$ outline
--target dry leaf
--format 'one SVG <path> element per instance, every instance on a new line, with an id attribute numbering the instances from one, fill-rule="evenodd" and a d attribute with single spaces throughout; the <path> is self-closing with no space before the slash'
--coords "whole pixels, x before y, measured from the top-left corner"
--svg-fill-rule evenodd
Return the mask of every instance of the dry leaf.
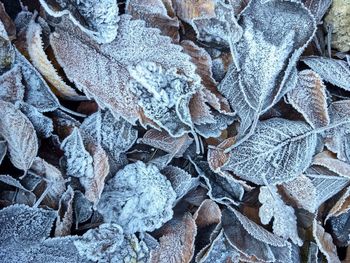
<path id="1" fill-rule="evenodd" d="M 172 0 L 174 9 L 176 13 L 177 16 L 181 19 L 187 22 L 189 22 L 192 20 L 202 18 L 207 18 L 214 17 L 215 15 L 215 1 L 213 0 Z"/>
<path id="2" fill-rule="evenodd" d="M 55 229 L 55 237 L 66 236 L 70 235 L 71 233 L 71 229 L 73 221 L 73 204 L 74 192 L 73 190 L 69 185 L 67 189 L 63 194 L 59 202 L 58 213 Z"/>

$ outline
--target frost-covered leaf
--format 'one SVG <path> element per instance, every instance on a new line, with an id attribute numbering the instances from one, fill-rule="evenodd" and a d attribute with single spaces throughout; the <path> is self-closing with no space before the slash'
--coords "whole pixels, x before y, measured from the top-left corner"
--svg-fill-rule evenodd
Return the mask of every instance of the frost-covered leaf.
<path id="1" fill-rule="evenodd" d="M 321 76 L 325 81 L 329 82 L 334 85 L 346 90 L 350 90 L 350 66 L 344 61 L 330 58 L 322 57 L 308 57 L 303 59 L 303 60 L 310 68 Z"/>
<path id="2" fill-rule="evenodd" d="M 171 137 L 167 132 L 163 131 L 159 131 L 154 129 L 151 129 L 146 132 L 142 138 L 138 140 L 138 143 L 143 143 L 162 150 L 169 153 L 174 157 L 178 157 L 176 158 L 182 157 L 184 153 L 191 144 L 192 144 L 193 140 L 186 134 L 182 135 L 181 137 L 175 138 Z"/>
<path id="3" fill-rule="evenodd" d="M 160 29 L 163 35 L 169 36 L 171 38 L 176 42 L 180 40 L 179 31 L 180 26 L 178 18 L 174 16 L 168 12 L 167 7 L 165 1 L 159 0 L 128 0 L 126 4 L 126 13 L 130 15 L 135 19 L 140 19 L 145 21 L 147 26 Z"/>
<path id="4" fill-rule="evenodd" d="M 289 103 L 299 112 L 300 112 L 308 123 L 315 128 L 318 128 L 326 126 L 329 124 L 329 118 L 326 99 L 325 86 L 322 81 L 318 74 L 310 70 L 304 70 L 298 73 L 298 79 L 296 87 L 287 94 L 287 98 Z"/>
<path id="5" fill-rule="evenodd" d="M 326 220 L 332 217 L 337 217 L 348 212 L 350 208 L 350 187 L 347 187 L 344 191 L 339 199 L 328 213 Z"/>
<path id="6" fill-rule="evenodd" d="M 0 140 L 0 166 L 6 154 L 7 150 L 7 146 L 6 141 Z"/>
<path id="7" fill-rule="evenodd" d="M 214 10 L 215 14 L 212 18 L 207 17 L 195 19 L 191 24 L 196 32 L 198 39 L 211 45 L 216 44 L 216 46 L 229 48 L 231 44 L 237 42 L 242 36 L 242 28 L 238 24 L 236 19 L 234 15 L 234 11 L 232 6 L 224 1 L 216 1 Z"/>
<path id="8" fill-rule="evenodd" d="M 337 250 L 335 244 L 334 246 L 333 240 L 330 234 L 326 232 L 322 225 L 316 220 L 318 219 L 314 219 L 313 224 L 313 235 L 318 246 L 320 250 L 326 257 L 328 262 L 340 263 L 340 261 L 337 254 Z"/>
<path id="9" fill-rule="evenodd" d="M 56 212 L 20 205 L 14 205 L 0 210 L 0 257 L 8 263 L 25 262 L 52 262 L 59 263 L 72 262 L 83 263 L 87 262 L 83 257 L 79 256 L 78 252 L 75 247 L 73 242 L 76 237 L 60 238 L 55 238 L 47 239 L 50 233 L 53 222 L 56 217 Z"/>
<path id="10" fill-rule="evenodd" d="M 94 143 L 98 142 L 112 159 L 118 160 L 120 154 L 125 152 L 130 149 L 137 139 L 138 133 L 136 129 L 129 123 L 124 120 L 125 119 L 114 117 L 110 111 L 103 112 L 99 111 L 86 118 L 80 127 L 84 140 Z"/>
<path id="11" fill-rule="evenodd" d="M 38 150 L 38 142 L 37 138 L 36 133 L 32 124 L 25 115 L 18 110 L 13 104 L 0 100 L 0 107 L 2 110 L 2 116 L 0 119 L 0 135 L 6 140 L 8 149 L 10 156 L 11 161 L 14 166 L 22 170 L 27 171 L 30 167 L 32 163 L 37 154 Z"/>
<path id="12" fill-rule="evenodd" d="M 79 223 L 83 223 L 90 219 L 92 215 L 92 203 L 86 199 L 85 195 L 81 192 L 79 191 L 75 191 L 74 194 L 73 206 L 75 219 L 76 227 L 77 228 Z"/>
<path id="13" fill-rule="evenodd" d="M 214 147 L 209 146 L 208 153 L 208 158 L 207 156 L 209 166 L 212 171 L 218 173 L 223 165 L 226 163 L 229 158 L 230 154 L 231 153 L 225 153 L 225 150 L 230 147 L 235 143 L 235 139 L 234 137 L 230 137 L 221 142 L 218 146 Z"/>
<path id="14" fill-rule="evenodd" d="M 214 224 L 219 224 L 221 221 L 221 211 L 218 205 L 214 201 L 210 199 L 205 199 L 202 203 L 193 216 L 194 219 L 198 228 L 203 228 L 209 225 Z"/>
<path id="15" fill-rule="evenodd" d="M 283 183 L 281 187 L 288 197 L 296 207 L 303 208 L 311 213 L 315 212 L 316 208 L 316 202 L 315 202 L 317 194 L 316 191 L 317 191 L 310 178 L 304 175 L 302 175 L 297 177 L 291 181 Z"/>
<path id="16" fill-rule="evenodd" d="M 60 104 L 56 96 L 54 95 L 45 81 L 36 70 L 33 65 L 31 65 L 27 59 L 17 50 L 15 50 L 15 64 L 21 68 L 22 76 L 25 88 L 24 101 L 31 105 L 35 107 L 41 112 L 46 112 L 54 110 L 60 107 Z"/>
<path id="17" fill-rule="evenodd" d="M 16 101 L 22 101 L 24 98 L 24 94 L 25 90 L 23 85 L 22 82 L 22 73 L 20 67 L 16 65 L 12 68 L 0 76 L 0 87 L 1 85 L 0 94 L 0 99 L 6 101 L 8 101 L 13 103 Z"/>
<path id="18" fill-rule="evenodd" d="M 85 190 L 85 195 L 88 200 L 92 202 L 96 205 L 100 199 L 104 186 L 106 177 L 109 173 L 110 169 L 108 161 L 108 157 L 106 153 L 100 145 L 92 145 L 88 147 L 90 152 L 91 152 L 93 160 L 93 177 L 84 176 L 80 178 L 80 183 L 84 186 Z"/>
<path id="19" fill-rule="evenodd" d="M 177 196 L 177 201 L 179 200 L 190 191 L 190 190 L 199 185 L 199 181 L 198 178 L 191 177 L 191 174 L 188 173 L 184 170 L 180 168 L 175 166 L 169 165 L 162 169 L 161 172 L 170 182 Z"/>
<path id="20" fill-rule="evenodd" d="M 150 263 L 181 263 L 190 262 L 193 256 L 194 252 L 194 243 L 197 232 L 195 221 L 189 213 L 186 213 L 182 219 L 175 218 L 168 222 L 159 230 L 162 235 L 159 239 L 159 245 L 156 249 L 151 251 L 151 256 Z"/>
<path id="21" fill-rule="evenodd" d="M 308 8 L 315 17 L 317 23 L 321 23 L 320 22 L 322 18 L 325 14 L 329 8 L 332 2 L 331 0 L 321 0 L 317 1 L 309 0 L 303 0 L 304 5 Z"/>
<path id="22" fill-rule="evenodd" d="M 331 217 L 329 221 L 328 220 L 330 227 L 330 233 L 332 234 L 333 240 L 336 246 L 343 247 L 349 246 L 350 244 L 350 212 L 348 209 L 347 211 L 335 217 Z"/>
<path id="23" fill-rule="evenodd" d="M 144 22 L 137 20 L 130 20 L 129 16 L 123 15 L 120 20 L 116 39 L 111 43 L 97 46 L 83 34 L 66 21 L 56 27 L 55 33 L 51 35 L 50 41 L 57 59 L 60 63 L 69 79 L 74 82 L 79 89 L 83 90 L 85 94 L 93 98 L 102 106 L 106 106 L 126 119 L 130 122 L 134 122 L 142 117 L 143 111 L 145 116 L 152 119 L 156 123 L 171 131 L 175 135 L 180 136 L 185 132 L 191 130 L 187 122 L 191 120 L 188 111 L 188 102 L 194 90 L 198 89 L 199 79 L 195 72 L 195 67 L 190 61 L 189 57 L 181 52 L 181 47 L 171 44 L 170 38 L 160 35 L 157 30 L 144 27 Z M 151 77 L 159 76 L 163 83 L 158 83 Z M 144 68 L 144 65 L 149 65 L 154 70 Z M 93 67 L 87 65 L 97 65 L 97 61 L 99 66 Z M 131 71 L 132 73 L 134 81 L 131 81 Z"/>
<path id="24" fill-rule="evenodd" d="M 14 61 L 15 56 L 15 52 L 5 28 L 4 24 L 0 21 L 0 40 L 1 38 L 0 47 L 0 74 L 2 74 L 8 70 L 9 69 L 10 69 Z"/>
<path id="25" fill-rule="evenodd" d="M 49 204 L 54 204 L 53 206 L 55 209 L 58 205 L 61 195 L 66 191 L 65 180 L 63 177 L 61 172 L 54 166 L 50 164 L 44 160 L 38 157 L 37 156 L 34 160 L 30 170 L 34 173 L 42 178 L 45 178 L 47 190 L 47 194 L 46 196 L 49 200 L 48 199 Z M 45 199 L 44 202 L 45 204 Z"/>
<path id="26" fill-rule="evenodd" d="M 259 116 L 275 104 L 284 94 L 295 86 L 297 77 L 295 65 L 306 45 L 311 39 L 315 30 L 315 21 L 311 14 L 300 2 L 290 1 L 273 1 L 263 2 L 259 0 L 252 0 L 244 10 L 241 15 L 238 22 L 243 27 L 243 36 L 239 42 L 234 46 L 235 52 L 234 57 L 237 61 L 232 64 L 225 78 L 219 85 L 219 90 L 228 100 L 233 110 L 237 113 L 241 120 L 240 129 L 240 137 L 244 136 L 248 130 L 252 131 L 255 127 L 256 122 Z"/>
<path id="27" fill-rule="evenodd" d="M 180 0 L 173 0 L 173 5 L 177 16 L 182 20 L 189 22 L 192 20 L 202 18 L 209 18 L 215 16 L 215 0 L 188 0 L 184 1 Z"/>
<path id="28" fill-rule="evenodd" d="M 291 238 L 292 242 L 300 246 L 303 244 L 303 241 L 299 238 L 297 228 L 297 219 L 295 215 L 294 210 L 291 206 L 286 205 L 278 193 L 275 186 L 264 186 L 260 188 L 259 201 L 262 205 L 259 209 L 259 216 L 261 221 L 264 225 L 269 224 L 273 217 L 273 231 L 276 235 L 280 236 L 285 239 Z"/>
<path id="29" fill-rule="evenodd" d="M 64 236 L 66 236 L 70 235 L 73 221 L 73 204 L 74 192 L 73 190 L 69 185 L 67 189 L 62 195 L 59 202 L 58 213 L 57 219 L 55 227 L 55 237 Z"/>
<path id="30" fill-rule="evenodd" d="M 111 222 L 120 224 L 126 233 L 134 233 L 138 231 L 152 231 L 160 227 L 162 224 L 171 219 L 173 214 L 172 207 L 176 197 L 176 194 L 172 188 L 170 182 L 159 171 L 157 167 L 151 164 L 147 165 L 140 161 L 127 165 L 121 170 L 111 179 L 107 182 L 97 207 L 98 211 L 103 215 L 105 222 Z"/>
<path id="31" fill-rule="evenodd" d="M 264 262 L 291 262 L 291 244 L 279 237 L 269 232 L 265 229 L 255 223 L 236 210 L 229 208 L 223 210 L 222 224 L 226 238 L 233 247 L 247 257 L 251 257 Z"/>
<path id="32" fill-rule="evenodd" d="M 221 169 L 232 171 L 239 177 L 257 184 L 264 184 L 266 182 L 270 184 L 274 184 L 290 180 L 301 174 L 310 164 L 315 150 L 317 138 L 315 133 L 312 132 L 312 128 L 304 122 L 298 121 L 294 121 L 278 118 L 275 118 L 264 121 L 258 122 L 256 129 L 254 134 L 241 144 L 232 150 L 228 161 Z"/>
<path id="33" fill-rule="evenodd" d="M 64 152 L 66 160 L 66 171 L 67 175 L 79 178 L 83 177 L 92 178 L 93 176 L 93 159 L 90 154 L 86 151 L 80 132 L 78 128 L 74 128 L 71 134 L 62 141 L 61 148 Z"/>
<path id="34" fill-rule="evenodd" d="M 20 109 L 27 117 L 30 120 L 34 127 L 38 136 L 45 138 L 47 138 L 51 136 L 53 132 L 53 124 L 52 120 L 44 115 L 33 106 L 29 104 L 25 103 L 21 103 L 20 105 Z"/>
<path id="35" fill-rule="evenodd" d="M 114 40 L 117 34 L 119 17 L 118 16 L 118 2 L 115 0 L 105 0 L 101 1 L 85 0 L 55 0 L 57 1 L 39 0 L 42 6 L 48 14 L 54 17 L 68 16 L 71 21 L 82 30 L 97 41 L 101 43 L 108 43 Z"/>
<path id="36" fill-rule="evenodd" d="M 43 48 L 43 43 L 41 38 L 42 30 L 39 24 L 32 19 L 29 24 L 26 36 L 27 46 L 27 50 L 31 61 L 35 67 L 53 87 L 53 90 L 56 91 L 56 94 L 64 98 L 68 99 L 77 100 L 85 97 L 83 97 L 78 95 L 76 91 L 65 83 L 62 79 L 58 74 L 56 70 L 47 57 Z"/>
<path id="37" fill-rule="evenodd" d="M 13 40 L 16 36 L 16 28 L 11 18 L 6 11 L 5 7 L 3 3 L 0 3 L 0 19 L 3 24 L 8 36 L 10 40 Z"/>
<path id="38" fill-rule="evenodd" d="M 337 154 L 337 159 L 350 163 L 350 125 L 342 125 L 332 129 L 328 130 L 326 133 L 325 144 L 328 149 L 333 152 Z M 329 108 L 329 112 L 332 123 L 339 122 L 349 118 L 350 110 L 350 100 L 344 100 L 338 101 L 332 103 Z"/>
<path id="39" fill-rule="evenodd" d="M 206 162 L 200 162 L 196 164 L 196 169 L 199 174 L 204 180 L 209 190 L 208 194 L 211 199 L 219 203 L 226 204 L 237 204 L 237 201 L 242 199 L 244 192 L 244 188 L 240 182 L 231 176 L 224 173 L 220 174 L 216 174 L 211 170 Z"/>
<path id="40" fill-rule="evenodd" d="M 342 161 L 338 160 L 332 152 L 328 151 L 324 151 L 314 156 L 312 164 L 315 165 L 322 166 L 335 173 L 339 175 L 348 178 L 350 181 L 350 164 L 347 163 Z"/>
<path id="41" fill-rule="evenodd" d="M 202 263 L 223 262 L 235 262 L 239 260 L 239 252 L 232 247 L 225 236 L 223 230 L 222 230 L 216 238 L 215 238 L 210 246 L 207 250 L 205 254 L 200 259 L 196 256 L 196 262 Z"/>
<path id="42" fill-rule="evenodd" d="M 342 190 L 349 183 L 349 179 L 345 178 L 346 177 L 339 176 L 335 173 L 330 171 L 324 167 L 316 166 L 312 166 L 306 170 L 305 175 L 310 179 L 316 190 L 316 197 L 314 200 L 315 208 L 317 208 L 323 203 L 330 198 Z"/>

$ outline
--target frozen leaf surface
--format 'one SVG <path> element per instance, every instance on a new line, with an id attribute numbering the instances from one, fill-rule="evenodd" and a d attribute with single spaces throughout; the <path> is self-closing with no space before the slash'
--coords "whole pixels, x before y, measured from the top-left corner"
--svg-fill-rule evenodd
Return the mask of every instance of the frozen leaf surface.
<path id="1" fill-rule="evenodd" d="M 328 113 L 325 89 L 325 85 L 323 84 L 322 80 L 318 74 L 310 70 L 304 70 L 298 73 L 298 79 L 296 87 L 287 94 L 287 98 L 289 103 L 299 112 L 300 112 L 308 123 L 315 128 L 326 126 L 329 124 L 329 115 Z"/>
<path id="2" fill-rule="evenodd" d="M 58 213 L 55 230 L 55 236 L 57 237 L 70 235 L 73 221 L 73 206 L 74 192 L 72 188 L 73 187 L 68 186 L 67 190 L 62 195 L 59 202 Z"/>
<path id="3" fill-rule="evenodd" d="M 302 60 L 304 61 L 310 68 L 321 76 L 325 81 L 329 82 L 334 85 L 346 90 L 350 90 L 350 66 L 345 61 L 334 59 L 322 57 L 309 57 Z"/>
<path id="4" fill-rule="evenodd" d="M 2 162 L 4 157 L 5 157 L 7 150 L 7 146 L 6 141 L 2 141 L 1 139 L 0 144 L 0 166 Z"/>
<path id="5" fill-rule="evenodd" d="M 26 262 L 30 261 L 35 262 L 53 262 L 57 263 L 72 262 L 86 262 L 79 255 L 73 244 L 75 237 L 63 238 L 46 238 L 49 236 L 53 222 L 56 217 L 56 212 L 36 208 L 32 208 L 24 205 L 15 205 L 4 208 L 0 212 L 0 220 L 1 226 L 0 231 L 1 235 L 0 242 L 0 255 L 2 259 L 6 259 L 6 262 L 12 263 L 19 262 Z"/>
<path id="6" fill-rule="evenodd" d="M 156 29 L 146 28 L 143 22 L 138 20 L 130 20 L 130 17 L 125 15 L 120 18 L 117 38 L 109 44 L 96 45 L 67 21 L 63 22 L 52 36 L 50 41 L 57 58 L 69 79 L 75 83 L 78 88 L 84 91 L 86 95 L 92 97 L 102 106 L 106 106 L 129 121 L 134 122 L 142 116 L 142 109 L 147 112 L 146 116 L 156 117 L 155 122 L 175 132 L 179 129 L 177 120 L 179 120 L 175 107 L 182 117 L 186 118 L 186 108 L 190 95 L 186 92 L 196 87 L 198 80 L 195 69 L 188 56 L 181 52 L 181 47 L 171 44 L 170 38 L 160 35 Z M 142 67 L 144 63 L 155 66 L 154 70 L 161 69 L 165 72 L 169 72 L 168 77 L 174 87 L 170 93 L 168 83 L 151 83 L 157 81 L 151 79 L 152 72 Z M 131 76 L 128 68 L 132 69 L 133 74 L 141 83 L 131 85 Z M 166 117 L 169 115 L 176 117 L 174 121 Z M 142 68 L 141 72 L 136 70 L 137 65 Z M 91 67 L 87 65 L 96 65 L 97 61 L 99 66 Z M 166 85 L 168 92 L 161 86 Z M 150 74 L 148 80 L 144 74 Z M 141 105 L 148 107 L 144 110 Z M 134 86 L 133 92 L 129 89 Z M 177 136 L 181 135 L 179 130 Z"/>
<path id="7" fill-rule="evenodd" d="M 243 35 L 241 39 L 235 46 L 236 54 L 234 54 L 236 62 L 232 64 L 225 78 L 219 85 L 219 90 L 228 100 L 233 110 L 237 113 L 241 120 L 240 133 L 242 136 L 247 132 L 249 128 L 254 129 L 255 124 L 259 116 L 272 106 L 288 91 L 296 85 L 296 78 L 295 65 L 306 45 L 311 39 L 315 30 L 315 23 L 314 19 L 310 13 L 301 3 L 292 1 L 272 1 L 264 2 L 257 0 L 252 0 L 242 13 L 238 22 L 243 27 Z"/>
<path id="8" fill-rule="evenodd" d="M 147 165 L 140 161 L 127 165 L 124 169 L 120 170 L 113 178 L 108 181 L 103 192 L 97 208 L 99 212 L 103 215 L 105 222 L 110 222 L 120 224 L 126 233 L 132 233 L 146 231 L 152 231 L 158 228 L 165 222 L 171 219 L 173 214 L 172 207 L 176 197 L 176 194 L 165 176 L 160 173 L 157 167 L 151 164 Z"/>
<path id="9" fill-rule="evenodd" d="M 277 235 L 282 237 L 286 239 L 290 238 L 294 243 L 300 246 L 302 245 L 303 241 L 299 238 L 297 228 L 297 219 L 295 215 L 294 210 L 291 206 L 286 205 L 277 192 L 276 187 L 272 186 L 265 186 L 260 188 L 259 201 L 262 205 L 259 209 L 259 216 L 263 224 L 269 224 L 272 218 L 274 218 L 273 223 L 273 232 Z"/>
<path id="10" fill-rule="evenodd" d="M 275 118 L 264 121 L 258 122 L 256 129 L 254 134 L 241 144 L 232 150 L 230 157 L 226 164 L 221 168 L 224 170 L 230 170 L 243 179 L 248 180 L 257 184 L 264 184 L 265 179 L 270 184 L 274 184 L 290 180 L 298 176 L 310 165 L 315 149 L 317 139 L 310 126 L 303 122 L 298 121 L 294 121 L 278 118 Z"/>
<path id="11" fill-rule="evenodd" d="M 71 21 L 82 30 L 89 35 L 94 38 L 99 42 L 104 43 L 108 43 L 114 40 L 117 34 L 118 24 L 119 19 L 118 14 L 119 9 L 117 1 L 113 0 L 93 1 L 95 0 L 55 0 L 57 1 L 40 0 L 40 2 L 47 13 L 55 17 L 68 16 Z"/>
<path id="12" fill-rule="evenodd" d="M 11 160 L 14 166 L 22 170 L 27 171 L 30 167 L 33 161 L 37 154 L 38 150 L 38 142 L 35 130 L 32 124 L 25 115 L 18 110 L 13 104 L 0 100 L 0 107 L 2 110 L 2 116 L 0 119 L 0 134 L 6 141 Z"/>
<path id="13" fill-rule="evenodd" d="M 24 98 L 24 94 L 25 90 L 23 85 L 22 82 L 22 74 L 21 70 L 19 66 L 15 66 L 0 76 L 0 87 L 1 85 L 0 94 L 0 99 L 13 103 L 17 101 L 22 101 Z"/>

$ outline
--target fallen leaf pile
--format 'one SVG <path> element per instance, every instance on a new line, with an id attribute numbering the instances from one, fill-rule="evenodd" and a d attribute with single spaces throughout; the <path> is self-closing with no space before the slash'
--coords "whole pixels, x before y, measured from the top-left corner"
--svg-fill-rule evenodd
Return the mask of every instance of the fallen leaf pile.
<path id="1" fill-rule="evenodd" d="M 0 263 L 66 263 L 70 262 L 97 263 L 148 263 L 329 262 L 350 262 L 350 2 L 345 0 L 271 0 L 0 0 Z"/>

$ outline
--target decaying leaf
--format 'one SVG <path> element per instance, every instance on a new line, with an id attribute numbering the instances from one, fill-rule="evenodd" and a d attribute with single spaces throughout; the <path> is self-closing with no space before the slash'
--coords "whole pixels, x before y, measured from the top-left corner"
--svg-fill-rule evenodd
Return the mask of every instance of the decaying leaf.
<path id="1" fill-rule="evenodd" d="M 344 192 L 340 198 L 332 208 L 329 212 L 327 216 L 325 221 L 330 218 L 333 217 L 338 217 L 343 214 L 347 213 L 350 209 L 350 187 L 347 187 Z"/>
<path id="2" fill-rule="evenodd" d="M 173 214 L 172 207 L 176 197 L 176 194 L 172 188 L 170 183 L 165 176 L 160 173 L 157 167 L 151 164 L 147 165 L 140 161 L 127 165 L 112 178 L 106 184 L 99 203 L 97 207 L 98 211 L 103 215 L 105 222 L 109 222 L 116 223 L 122 226 L 126 234 L 145 231 L 152 231 L 158 228 L 165 222 L 171 219 Z"/>
<path id="3" fill-rule="evenodd" d="M 117 1 L 113 0 L 94 1 L 90 0 L 59 0 L 55 1 L 39 0 L 42 6 L 48 14 L 54 17 L 68 16 L 71 21 L 82 30 L 100 43 L 108 43 L 114 40 L 117 34 L 118 24 L 119 19 L 118 14 L 119 9 Z"/>
<path id="4" fill-rule="evenodd" d="M 172 44 L 170 38 L 159 35 L 155 29 L 146 28 L 143 22 L 138 20 L 130 20 L 130 16 L 121 16 L 119 24 L 117 37 L 112 43 L 96 46 L 84 35 L 66 21 L 57 27 L 50 41 L 57 58 L 69 79 L 74 82 L 79 89 L 83 90 L 86 95 L 93 98 L 102 106 L 106 106 L 132 123 L 141 117 L 140 112 L 144 110 L 146 116 L 162 127 L 168 129 L 171 134 L 180 136 L 185 132 L 191 130 L 188 126 L 190 119 L 188 112 L 188 102 L 194 90 L 198 88 L 198 77 L 195 73 L 195 67 L 189 60 L 188 56 L 182 53 L 180 47 Z M 162 82 L 158 83 L 150 78 L 153 74 L 161 76 Z M 95 66 L 97 60 L 99 67 L 90 67 L 86 59 L 90 60 Z M 131 71 L 133 76 L 135 80 L 131 82 Z M 170 90 L 172 84 L 174 88 Z"/>
<path id="5" fill-rule="evenodd" d="M 56 91 L 57 95 L 70 99 L 77 99 L 81 98 L 74 89 L 67 85 L 58 74 L 56 70 L 47 57 L 43 48 L 43 44 L 41 38 L 42 30 L 39 24 L 32 20 L 29 23 L 26 37 L 28 54 L 29 54 L 31 61 L 36 68 L 45 78 L 53 87 L 54 91 Z"/>
<path id="6" fill-rule="evenodd" d="M 85 195 L 80 191 L 75 191 L 74 194 L 73 206 L 75 219 L 76 227 L 77 229 L 79 223 L 83 223 L 90 219 L 92 215 L 93 211 L 92 210 L 92 203 L 86 199 Z"/>
<path id="7" fill-rule="evenodd" d="M 277 192 L 276 187 L 272 186 L 264 186 L 260 188 L 259 198 L 259 202 L 263 205 L 259 209 L 259 215 L 261 222 L 265 225 L 269 223 L 273 217 L 273 231 L 276 235 L 280 236 L 285 239 L 291 238 L 292 242 L 300 246 L 303 244 L 302 240 L 299 238 L 297 228 L 297 219 L 295 215 L 294 209 L 290 206 L 286 205 Z"/>
<path id="8" fill-rule="evenodd" d="M 14 103 L 14 102 L 18 101 L 22 101 L 24 98 L 24 94 L 25 90 L 23 85 L 22 82 L 22 75 L 21 70 L 19 66 L 15 66 L 0 76 L 0 87 L 1 85 L 0 94 L 0 99 L 6 101 Z"/>
<path id="9" fill-rule="evenodd" d="M 175 138 L 171 137 L 167 132 L 163 131 L 159 131 L 154 129 L 151 129 L 146 132 L 142 138 L 138 140 L 138 143 L 143 143 L 162 150 L 169 153 L 174 157 L 182 157 L 182 156 L 189 146 L 192 144 L 193 140 L 186 134 L 182 135 L 181 137 Z"/>
<path id="10" fill-rule="evenodd" d="M 71 233 L 71 229 L 73 221 L 73 205 L 74 193 L 73 189 L 69 186 L 66 191 L 66 192 L 63 193 L 59 202 L 58 213 L 55 229 L 55 236 L 57 237 L 70 235 Z"/>
<path id="11" fill-rule="evenodd" d="M 190 214 L 186 213 L 182 219 L 175 218 L 168 222 L 159 230 L 162 235 L 159 240 L 159 247 L 151 251 L 151 257 L 150 262 L 155 263 L 183 263 L 190 262 L 193 256 L 194 252 L 194 241 L 197 231 L 196 225 L 194 220 Z"/>
<path id="12" fill-rule="evenodd" d="M 350 181 L 350 164 L 347 163 L 339 160 L 335 158 L 334 154 L 333 154 L 329 151 L 324 151 L 314 156 L 312 164 L 322 166 L 335 173 L 339 175 L 348 178 Z"/>
<path id="13" fill-rule="evenodd" d="M 213 0 L 183 0 L 185 1 L 177 0 L 173 0 L 173 5 L 177 16 L 181 19 L 187 22 L 189 22 L 192 20 L 202 18 L 209 18 L 214 16 L 215 14 L 215 1 Z"/>
<path id="14" fill-rule="evenodd" d="M 318 74 L 310 70 L 304 70 L 298 73 L 298 79 L 296 87 L 287 94 L 287 98 L 289 103 L 299 112 L 300 112 L 308 123 L 315 128 L 318 128 L 326 126 L 329 124 L 329 118 L 326 98 L 325 87 L 321 79 Z M 309 103 L 304 103 L 307 101 Z"/>
<path id="15" fill-rule="evenodd" d="M 221 221 L 221 211 L 219 207 L 215 202 L 210 199 L 205 199 L 202 203 L 193 216 L 194 219 L 198 228 L 202 228 L 212 224 L 219 224 Z"/>
<path id="16" fill-rule="evenodd" d="M 252 0 L 242 13 L 238 22 L 243 27 L 243 35 L 241 39 L 235 46 L 236 53 L 234 57 L 237 61 L 230 68 L 225 78 L 219 85 L 219 90 L 228 100 L 233 110 L 237 113 L 240 118 L 240 136 L 244 136 L 248 131 L 248 136 L 255 127 L 258 117 L 276 103 L 284 94 L 295 86 L 297 75 L 295 69 L 295 65 L 306 45 L 311 39 L 315 31 L 315 22 L 313 17 L 310 13 L 301 3 L 292 1 L 272 1 L 264 2 L 257 0 Z"/>
<path id="17" fill-rule="evenodd" d="M 317 219 L 314 219 L 313 224 L 313 235 L 318 246 L 320 250 L 326 257 L 328 262 L 340 263 L 340 261 L 338 257 L 336 248 L 334 244 L 333 245 L 333 240 L 330 234 L 326 232 L 325 231 L 325 230 Z"/>
<path id="18" fill-rule="evenodd" d="M 0 135 L 6 140 L 8 149 L 10 156 L 11 161 L 15 167 L 25 171 L 29 169 L 33 162 L 37 154 L 38 150 L 38 142 L 35 130 L 32 124 L 25 115 L 18 110 L 13 104 L 0 100 L 0 107 L 2 110 L 2 116 L 0 119 Z"/>
<path id="19" fill-rule="evenodd" d="M 221 168 L 228 160 L 230 155 L 229 153 L 225 153 L 225 150 L 231 146 L 235 143 L 235 137 L 230 137 L 232 138 L 228 138 L 221 142 L 218 146 L 214 147 L 210 147 L 208 150 L 208 163 L 211 169 L 215 172 L 219 172 Z"/>
<path id="20" fill-rule="evenodd" d="M 229 243 L 238 251 L 247 257 L 253 258 L 256 260 L 266 262 L 291 262 L 291 244 L 279 237 L 269 232 L 246 217 L 235 209 L 228 208 L 223 211 L 222 224 L 224 231 L 224 233 Z"/>
<path id="21" fill-rule="evenodd" d="M 301 174 L 310 165 L 316 146 L 316 134 L 312 132 L 311 127 L 304 122 L 294 121 L 278 118 L 273 118 L 265 121 L 258 122 L 254 134 L 241 144 L 232 150 L 228 162 L 220 169 L 233 171 L 237 175 L 242 178 L 258 184 L 265 184 L 265 180 L 269 184 L 274 184 L 290 180 Z"/>
<path id="22" fill-rule="evenodd" d="M 309 57 L 302 60 L 310 67 L 310 68 L 321 76 L 325 81 L 329 82 L 334 85 L 346 90 L 350 90 L 350 66 L 344 61 L 335 59 L 320 57 Z"/>

